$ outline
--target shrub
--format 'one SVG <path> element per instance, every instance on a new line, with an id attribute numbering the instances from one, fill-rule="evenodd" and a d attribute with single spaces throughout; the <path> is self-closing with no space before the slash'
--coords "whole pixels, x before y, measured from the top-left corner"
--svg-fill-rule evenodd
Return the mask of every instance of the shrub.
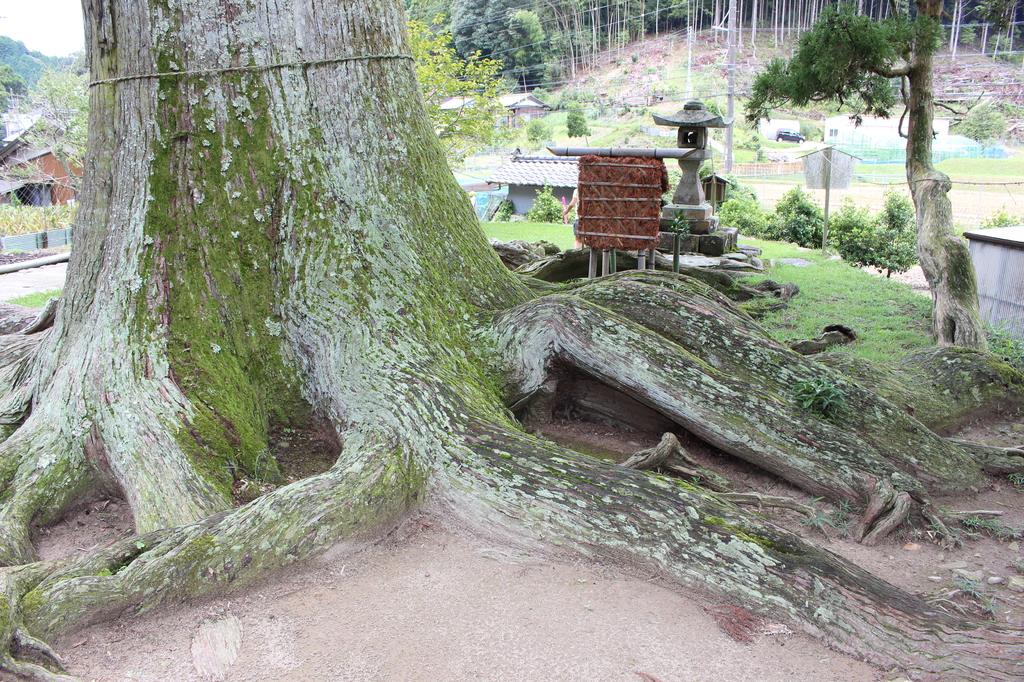
<path id="1" fill-rule="evenodd" d="M 526 132 L 527 138 L 531 145 L 538 147 L 549 139 L 551 135 L 551 127 L 545 120 L 538 118 L 534 118 L 529 121 L 526 126 Z"/>
<path id="2" fill-rule="evenodd" d="M 496 222 L 508 222 L 514 213 L 514 204 L 510 201 L 506 199 L 501 202 L 494 214 L 493 219 Z"/>
<path id="3" fill-rule="evenodd" d="M 721 223 L 725 226 L 738 228 L 743 236 L 766 238 L 768 231 L 769 217 L 753 197 L 742 193 L 737 196 L 733 195 L 721 205 L 718 215 Z"/>
<path id="4" fill-rule="evenodd" d="M 567 129 L 567 133 L 570 138 L 584 137 L 591 134 L 582 110 L 578 105 L 573 105 L 569 110 L 566 121 Z"/>
<path id="5" fill-rule="evenodd" d="M 989 350 L 993 354 L 1020 371 L 1024 371 L 1024 342 L 1014 336 L 1004 326 L 992 326 L 988 331 Z"/>
<path id="6" fill-rule="evenodd" d="M 792 242 L 808 248 L 820 247 L 824 223 L 824 219 L 822 211 L 801 187 L 795 187 L 784 195 L 779 201 L 767 227 L 768 238 Z"/>
<path id="7" fill-rule="evenodd" d="M 971 108 L 964 119 L 954 126 L 954 132 L 965 136 L 982 144 L 988 144 L 1005 136 L 1007 129 L 1007 122 L 1005 116 L 992 104 L 985 101 Z"/>
<path id="8" fill-rule="evenodd" d="M 830 217 L 829 232 L 829 243 L 836 247 L 841 256 L 849 262 L 859 263 L 862 255 L 870 252 L 874 233 L 877 231 L 877 220 L 867 209 L 858 207 L 849 198 L 843 204 L 839 211 Z"/>
<path id="9" fill-rule="evenodd" d="M 799 125 L 801 134 L 809 141 L 818 141 L 823 140 L 823 129 L 817 124 L 811 121 L 806 120 L 802 120 Z"/>
<path id="10" fill-rule="evenodd" d="M 545 186 L 538 194 L 531 208 L 526 215 L 527 219 L 532 222 L 562 223 L 562 205 L 554 195 L 551 186 Z"/>
<path id="11" fill-rule="evenodd" d="M 830 221 L 830 237 L 843 259 L 860 266 L 873 266 L 885 271 L 888 277 L 893 272 L 904 272 L 916 262 L 916 230 L 913 207 L 907 198 L 896 192 L 888 192 L 885 197 L 885 204 L 882 212 L 873 217 L 866 209 L 858 208 L 848 201 Z"/>
<path id="12" fill-rule="evenodd" d="M 1013 215 L 1001 208 L 999 211 L 991 215 L 982 222 L 980 226 L 983 229 L 1005 227 L 1024 224 L 1024 217 Z"/>

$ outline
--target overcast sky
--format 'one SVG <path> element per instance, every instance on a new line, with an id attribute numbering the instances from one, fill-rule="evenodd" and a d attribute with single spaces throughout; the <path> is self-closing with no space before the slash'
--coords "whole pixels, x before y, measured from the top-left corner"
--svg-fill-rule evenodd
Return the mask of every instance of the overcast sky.
<path id="1" fill-rule="evenodd" d="M 81 0 L 0 0 L 0 35 L 5 35 L 22 42 L 30 49 L 51 56 L 65 56 L 83 49 L 84 41 L 81 7 Z"/>

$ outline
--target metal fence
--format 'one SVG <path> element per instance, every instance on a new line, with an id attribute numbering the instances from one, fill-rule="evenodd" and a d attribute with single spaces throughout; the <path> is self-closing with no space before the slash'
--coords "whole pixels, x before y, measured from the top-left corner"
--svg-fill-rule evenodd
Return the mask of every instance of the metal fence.
<path id="1" fill-rule="evenodd" d="M 65 246 L 71 244 L 73 228 L 69 227 L 50 230 L 24 235 L 0 236 L 0 249 L 9 250 L 27 251 Z"/>

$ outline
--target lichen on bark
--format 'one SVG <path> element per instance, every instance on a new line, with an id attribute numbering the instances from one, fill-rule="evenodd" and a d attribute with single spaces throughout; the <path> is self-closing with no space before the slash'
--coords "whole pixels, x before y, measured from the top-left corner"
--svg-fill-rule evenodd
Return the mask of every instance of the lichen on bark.
<path id="1" fill-rule="evenodd" d="M 1020 634 L 919 609 L 916 599 L 690 483 L 602 464 L 524 433 L 512 410 L 568 366 L 638 400 L 718 448 L 831 498 L 872 505 L 883 482 L 925 509 L 930 492 L 981 477 L 969 452 L 936 436 L 896 405 L 838 372 L 778 346 L 724 294 L 744 293 L 713 278 L 638 273 L 559 288 L 528 286 L 494 256 L 422 112 L 398 2 L 251 2 L 104 0 L 86 5 L 88 51 L 94 80 L 166 71 L 204 71 L 106 82 L 93 86 L 87 175 L 68 280 L 52 329 L 0 346 L 0 384 L 17 430 L 0 445 L 0 527 L 14 549 L 0 559 L 0 667 L 43 677 L 60 662 L 36 645 L 43 667 L 28 662 L 19 646 L 69 627 L 235 586 L 357 534 L 372 532 L 428 499 L 485 532 L 497 528 L 578 551 L 646 562 L 680 583 L 778 615 L 848 651 L 929 674 L 1012 674 L 1020 667 L 1003 649 L 1020 642 Z M 139 535 L 78 559 L 34 563 L 29 531 L 101 489 L 126 499 Z M 229 493 L 234 478 L 275 479 L 269 426 L 310 416 L 330 425 L 344 449 L 333 467 L 236 506 Z M 797 409 L 787 385 L 814 376 L 839 382 L 857 413 L 845 421 L 821 421 Z"/>

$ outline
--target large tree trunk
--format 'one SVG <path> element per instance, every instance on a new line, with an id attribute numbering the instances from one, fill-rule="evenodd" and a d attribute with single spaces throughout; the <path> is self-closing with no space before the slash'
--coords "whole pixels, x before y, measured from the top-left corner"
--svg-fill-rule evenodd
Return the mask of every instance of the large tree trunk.
<path id="1" fill-rule="evenodd" d="M 0 424 L 14 431 L 0 445 L 0 565 L 0 669 L 41 678 L 52 677 L 60 660 L 40 639 L 70 627 L 239 584 L 351 535 L 376 530 L 428 496 L 484 530 L 504 529 L 580 550 L 647 563 L 675 579 L 755 610 L 773 613 L 851 653 L 928 675 L 1007 678 L 1020 672 L 1021 632 L 956 619 L 700 488 L 592 460 L 525 434 L 512 417 L 567 372 L 582 373 L 643 404 L 725 453 L 745 459 L 817 494 L 862 505 L 861 534 L 870 542 L 918 512 L 939 523 L 928 494 L 981 481 L 985 456 L 942 440 L 895 405 L 840 374 L 777 345 L 714 287 L 687 276 L 631 274 L 545 296 L 500 265 L 450 172 L 420 104 L 399 2 L 298 0 L 239 4 L 200 0 L 177 3 L 93 0 L 85 4 L 93 80 L 88 170 L 67 286 L 52 328 L 17 314 L 0 344 Z M 139 535 L 81 559 L 37 563 L 30 532 L 100 490 L 122 496 L 130 506 Z M 277 427 L 301 428 L 325 422 L 343 446 L 328 470 L 286 485 L 270 436 Z M 844 393 L 852 413 L 826 420 L 796 408 L 791 383 L 814 379 L 834 382 Z M 248 481 L 274 489 L 245 505 L 232 493 Z"/>
<path id="2" fill-rule="evenodd" d="M 908 133 L 906 166 L 908 181 L 916 209 L 918 230 L 918 256 L 933 298 L 933 333 L 939 344 L 981 348 L 987 347 L 985 331 L 979 313 L 976 277 L 967 245 L 953 231 L 952 209 L 948 194 L 951 184 L 947 176 L 934 168 L 932 161 L 934 106 L 933 57 L 932 48 L 928 46 L 918 50 L 908 75 L 909 91 L 907 106 Z M 918 0 L 917 7 L 922 15 L 940 21 L 943 5 L 942 0 Z"/>

